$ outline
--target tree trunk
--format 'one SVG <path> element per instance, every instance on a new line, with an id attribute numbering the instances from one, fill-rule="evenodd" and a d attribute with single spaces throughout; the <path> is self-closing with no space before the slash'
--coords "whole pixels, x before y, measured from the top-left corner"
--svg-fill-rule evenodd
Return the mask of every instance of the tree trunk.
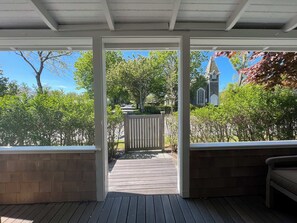
<path id="1" fill-rule="evenodd" d="M 36 78 L 38 90 L 38 92 L 42 94 L 43 92 L 43 87 L 41 81 L 41 75 L 40 74 L 36 74 L 35 78 L 36 76 Z"/>

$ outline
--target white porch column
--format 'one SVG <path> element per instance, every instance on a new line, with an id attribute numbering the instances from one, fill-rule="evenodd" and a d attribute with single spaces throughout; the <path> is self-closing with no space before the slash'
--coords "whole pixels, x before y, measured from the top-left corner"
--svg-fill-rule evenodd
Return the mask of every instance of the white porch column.
<path id="1" fill-rule="evenodd" d="M 188 34 L 181 36 L 180 43 L 180 50 L 179 67 L 178 90 L 178 159 L 179 175 L 178 180 L 179 192 L 181 196 L 185 198 L 189 196 L 189 159 L 190 137 L 190 89 L 190 38 Z"/>
<path id="2" fill-rule="evenodd" d="M 108 156 L 107 143 L 106 130 L 107 126 L 106 97 L 106 89 L 105 66 L 105 59 L 104 46 L 102 42 L 102 37 L 93 37 L 93 62 L 94 84 L 94 100 L 95 122 L 95 135 L 96 157 L 96 178 L 97 200 L 102 202 L 105 198 L 108 191 Z"/>

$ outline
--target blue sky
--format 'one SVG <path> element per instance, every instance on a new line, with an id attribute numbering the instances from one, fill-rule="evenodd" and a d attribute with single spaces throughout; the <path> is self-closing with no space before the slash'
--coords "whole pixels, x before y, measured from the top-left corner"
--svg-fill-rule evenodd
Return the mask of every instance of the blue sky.
<path id="1" fill-rule="evenodd" d="M 31 87 L 36 86 L 36 83 L 33 70 L 32 69 L 21 57 L 17 55 L 13 52 L 0 52 L 0 70 L 3 70 L 4 75 L 10 79 L 18 82 L 19 84 L 24 83 Z M 74 65 L 75 62 L 79 56 L 79 52 L 75 52 L 69 57 L 65 57 L 64 60 L 68 65 L 68 69 L 62 73 L 56 74 L 49 70 L 45 69 L 43 74 L 41 80 L 44 86 L 50 87 L 52 89 L 61 89 L 66 92 L 74 92 L 72 91 L 81 92 L 76 89 L 76 85 L 73 74 L 75 70 Z M 228 59 L 224 57 L 220 57 L 215 59 L 216 62 L 220 71 L 220 92 L 224 89 L 229 82 L 235 82 L 236 72 L 233 68 Z M 127 59 L 133 57 L 133 55 L 137 57 L 138 55 L 147 56 L 149 52 L 144 50 L 140 51 L 132 50 L 134 51 L 123 51 L 124 58 Z M 214 54 L 212 52 L 208 52 L 207 55 L 209 57 Z M 201 65 L 205 69 L 207 61 Z"/>

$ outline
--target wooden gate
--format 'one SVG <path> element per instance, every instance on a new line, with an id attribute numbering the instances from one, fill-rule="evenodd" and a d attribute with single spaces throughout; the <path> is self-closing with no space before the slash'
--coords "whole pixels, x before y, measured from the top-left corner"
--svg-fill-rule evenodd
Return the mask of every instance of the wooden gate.
<path id="1" fill-rule="evenodd" d="M 164 150 L 164 114 L 156 115 L 125 115 L 124 124 L 125 146 L 125 151 L 138 150 L 146 150 L 159 149 Z"/>

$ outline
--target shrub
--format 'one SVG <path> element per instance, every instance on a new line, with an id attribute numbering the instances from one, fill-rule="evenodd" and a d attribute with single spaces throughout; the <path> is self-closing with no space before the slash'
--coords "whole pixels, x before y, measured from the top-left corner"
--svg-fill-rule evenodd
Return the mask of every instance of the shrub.
<path id="1" fill-rule="evenodd" d="M 166 115 L 165 118 L 165 122 L 168 133 L 168 137 L 170 146 L 173 152 L 177 152 L 178 144 L 178 117 L 177 113 L 172 113 L 174 114 Z"/>
<path id="2" fill-rule="evenodd" d="M 287 88 L 276 88 L 273 90 L 268 90 L 261 86 L 248 84 L 240 87 L 233 85 L 229 85 L 227 89 L 221 94 L 220 101 L 220 106 L 216 107 L 210 105 L 200 108 L 191 109 L 191 142 L 222 142 L 245 141 L 281 140 L 295 140 L 297 131 L 297 96 L 294 90 Z"/>
<path id="3" fill-rule="evenodd" d="M 108 149 L 109 159 L 114 158 L 116 154 L 118 148 L 118 144 L 119 138 L 121 135 L 123 127 L 123 123 L 124 119 L 122 111 L 120 106 L 118 105 L 117 104 L 113 110 L 112 107 L 109 106 L 107 109 L 108 120 L 107 125 L 107 133 Z"/>

